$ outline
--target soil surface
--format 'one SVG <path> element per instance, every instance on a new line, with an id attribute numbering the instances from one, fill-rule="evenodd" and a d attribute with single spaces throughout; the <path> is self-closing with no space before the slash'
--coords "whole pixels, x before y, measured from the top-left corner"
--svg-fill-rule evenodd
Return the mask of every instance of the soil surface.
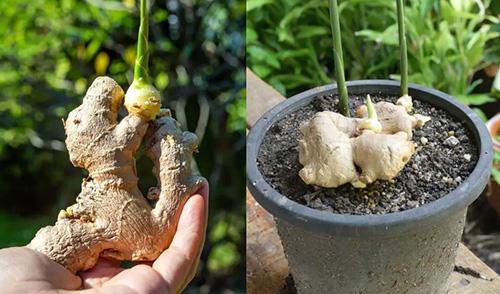
<path id="1" fill-rule="evenodd" d="M 317 96 L 312 103 L 284 117 L 273 125 L 266 134 L 258 154 L 257 164 L 266 181 L 277 191 L 295 201 L 313 208 L 343 214 L 382 214 L 406 210 L 420 206 L 440 198 L 456 188 L 472 172 L 477 160 L 477 148 L 472 141 L 472 136 L 462 123 L 456 120 L 444 110 L 435 108 L 429 104 L 413 99 L 414 109 L 412 113 L 419 113 L 433 118 L 421 128 L 413 131 L 413 141 L 417 143 L 416 152 L 394 181 L 377 181 L 369 185 L 364 189 L 357 189 L 348 184 L 335 188 L 323 188 L 305 184 L 297 174 L 302 167 L 298 159 L 298 141 L 301 135 L 299 129 L 301 124 L 310 120 L 316 112 L 328 110 L 337 112 L 338 99 L 336 95 Z M 350 95 L 350 107 L 353 114 L 355 108 L 364 102 L 366 98 Z M 383 101 L 396 102 L 398 96 L 371 95 L 373 102 Z"/>

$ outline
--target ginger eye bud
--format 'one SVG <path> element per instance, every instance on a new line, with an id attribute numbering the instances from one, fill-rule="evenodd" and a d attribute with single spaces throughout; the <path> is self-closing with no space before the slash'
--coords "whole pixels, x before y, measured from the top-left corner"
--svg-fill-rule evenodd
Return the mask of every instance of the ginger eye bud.
<path id="1" fill-rule="evenodd" d="M 370 130 L 376 133 L 380 133 L 382 130 L 382 126 L 378 119 L 376 111 L 371 99 L 370 95 L 367 95 L 366 105 L 368 114 L 368 117 L 358 125 L 358 130 Z"/>
<path id="2" fill-rule="evenodd" d="M 135 114 L 145 118 L 149 120 L 153 120 L 159 114 L 161 105 L 161 97 L 159 92 L 156 88 L 149 84 L 144 83 L 141 78 L 138 80 L 133 82 L 130 87 L 127 91 L 125 95 L 125 101 L 124 105 L 129 113 Z"/>

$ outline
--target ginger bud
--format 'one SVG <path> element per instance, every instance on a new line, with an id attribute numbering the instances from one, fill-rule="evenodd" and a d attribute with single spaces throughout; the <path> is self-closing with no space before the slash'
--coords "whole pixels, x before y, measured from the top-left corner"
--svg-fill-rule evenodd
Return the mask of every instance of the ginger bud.
<path id="1" fill-rule="evenodd" d="M 403 106 L 408 113 L 412 111 L 413 107 L 412 97 L 406 94 L 402 96 L 397 100 L 396 104 L 399 105 Z"/>
<path id="2" fill-rule="evenodd" d="M 375 108 L 372 103 L 370 95 L 367 95 L 366 105 L 367 109 L 368 117 L 358 125 L 358 130 L 370 130 L 376 133 L 380 133 L 382 130 L 382 126 L 380 122 L 378 120 L 377 114 Z"/>
<path id="3" fill-rule="evenodd" d="M 161 97 L 159 91 L 155 87 L 150 84 L 145 83 L 142 79 L 140 79 L 133 82 L 127 91 L 125 95 L 125 102 L 124 104 L 129 113 L 135 114 L 148 120 L 153 120 L 159 114 L 161 105 Z"/>

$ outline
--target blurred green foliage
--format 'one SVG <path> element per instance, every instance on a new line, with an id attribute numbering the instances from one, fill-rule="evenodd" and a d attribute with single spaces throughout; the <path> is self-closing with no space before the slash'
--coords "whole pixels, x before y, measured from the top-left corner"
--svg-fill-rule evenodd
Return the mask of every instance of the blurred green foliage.
<path id="1" fill-rule="evenodd" d="M 126 89 L 132 80 L 136 37 L 139 19 L 136 0 L 113 1 L 109 0 L 10 0 L 0 2 L 0 127 L 0 247 L 23 245 L 30 240 L 38 228 L 54 222 L 59 209 L 72 203 L 80 189 L 80 183 L 84 172 L 71 166 L 64 145 L 64 131 L 61 121 L 81 100 L 88 86 L 98 75 L 110 75 Z M 208 234 L 198 275 L 186 293 L 206 293 L 211 292 L 240 293 L 244 291 L 244 253 L 245 243 L 244 170 L 245 132 L 244 49 L 245 2 L 241 0 L 216 1 L 186 0 L 155 0 L 152 7 L 150 32 L 151 50 L 151 75 L 156 87 L 162 91 L 163 106 L 171 108 L 183 127 L 197 133 L 203 140 L 196 158 L 200 171 L 210 181 L 210 216 Z M 140 154 L 137 163 L 143 189 L 155 183 L 150 170 L 151 164 Z"/>
<path id="2" fill-rule="evenodd" d="M 409 67 L 409 81 L 438 89 L 453 95 L 462 102 L 469 105 L 478 105 L 495 100 L 490 94 L 472 94 L 475 87 L 481 84 L 481 80 L 473 81 L 473 74 L 489 64 L 496 64 L 500 58 L 500 22 L 498 16 L 500 12 L 500 2 L 488 0 L 406 0 L 405 12 L 407 35 Z M 312 0 L 307 2 L 296 0 L 249 0 L 247 7 L 247 29 L 248 63 L 249 67 L 283 94 L 291 95 L 315 86 L 330 83 L 334 76 L 333 71 L 332 41 L 329 23 L 328 4 L 326 0 Z M 339 2 L 340 18 L 346 75 L 348 80 L 399 78 L 399 54 L 397 28 L 396 0 L 345 0 Z"/>

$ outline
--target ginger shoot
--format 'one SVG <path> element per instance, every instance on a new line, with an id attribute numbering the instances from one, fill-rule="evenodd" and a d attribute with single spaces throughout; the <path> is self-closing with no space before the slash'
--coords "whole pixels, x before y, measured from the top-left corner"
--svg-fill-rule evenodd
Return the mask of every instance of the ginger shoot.
<path id="1" fill-rule="evenodd" d="M 398 33 L 399 37 L 400 57 L 401 84 L 401 96 L 408 95 L 408 69 L 407 50 L 405 30 L 404 5 L 403 0 L 397 0 L 397 13 Z"/>
<path id="2" fill-rule="evenodd" d="M 149 56 L 148 40 L 149 24 L 148 9 L 146 0 L 140 0 L 140 24 L 138 36 L 137 51 L 134 72 L 134 79 L 125 96 L 125 106 L 129 113 L 135 114 L 147 120 L 152 120 L 158 115 L 161 105 L 161 99 L 160 92 L 150 83 L 148 70 Z"/>
<path id="3" fill-rule="evenodd" d="M 376 111 L 371 99 L 370 95 L 368 93 L 366 103 L 367 112 L 368 116 L 367 117 L 358 127 L 359 130 L 370 130 L 374 132 L 375 133 L 380 133 L 382 130 L 382 126 L 378 119 Z"/>
<path id="4" fill-rule="evenodd" d="M 398 100 L 396 104 L 404 106 L 407 112 L 411 112 L 413 106 L 412 99 L 408 92 L 408 66 L 407 49 L 405 27 L 404 9 L 404 5 L 403 0 L 397 0 L 397 19 L 399 40 L 400 54 L 400 60 L 401 92 L 401 96 Z"/>
<path id="5" fill-rule="evenodd" d="M 339 97 L 339 105 L 340 111 L 344 116 L 349 117 L 350 115 L 349 111 L 348 98 L 348 94 L 345 79 L 343 61 L 343 55 L 341 39 L 340 27 L 338 9 L 337 0 L 329 0 L 330 17 L 330 21 L 334 47 L 333 53 L 334 57 L 334 62 L 338 93 Z"/>

